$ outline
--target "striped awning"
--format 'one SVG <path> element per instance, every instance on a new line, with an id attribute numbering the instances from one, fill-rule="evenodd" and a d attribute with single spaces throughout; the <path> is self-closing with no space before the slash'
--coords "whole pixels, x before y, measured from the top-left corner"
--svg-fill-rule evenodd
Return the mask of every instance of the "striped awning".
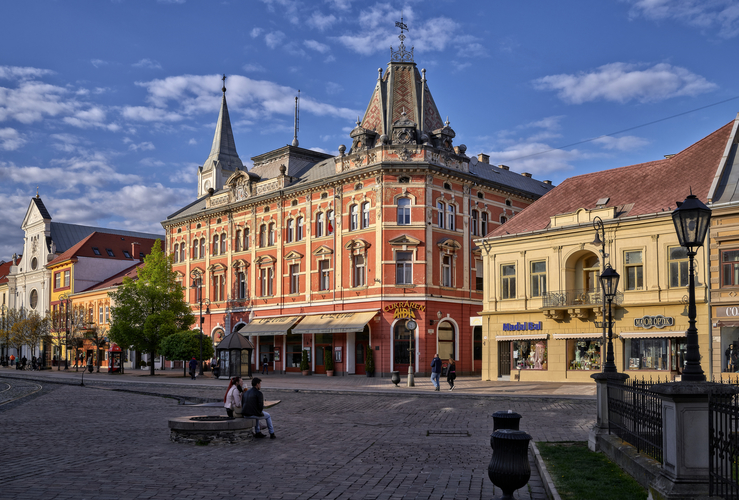
<path id="1" fill-rule="evenodd" d="M 282 335 L 286 335 L 287 332 L 302 316 L 284 316 L 282 317 L 273 317 L 255 318 L 249 323 L 241 327 L 237 332 L 246 336 L 259 336 Z"/>
<path id="2" fill-rule="evenodd" d="M 601 331 L 597 333 L 577 333 L 557 334 L 553 334 L 553 338 L 556 340 L 578 340 L 582 339 L 583 340 L 602 339 L 603 335 Z"/>
<path id="3" fill-rule="evenodd" d="M 496 336 L 496 340 L 499 341 L 524 340 L 543 340 L 548 339 L 548 334 L 529 334 L 527 335 L 504 335 Z"/>
<path id="4" fill-rule="evenodd" d="M 620 337 L 625 339 L 634 338 L 643 339 L 654 338 L 677 338 L 686 337 L 687 335 L 686 331 L 646 331 L 642 332 L 624 332 L 619 334 Z"/>

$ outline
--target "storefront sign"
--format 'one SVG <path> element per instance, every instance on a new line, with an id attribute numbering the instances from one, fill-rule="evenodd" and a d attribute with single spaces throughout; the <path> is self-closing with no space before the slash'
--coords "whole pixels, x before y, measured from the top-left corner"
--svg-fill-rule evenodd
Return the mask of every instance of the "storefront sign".
<path id="1" fill-rule="evenodd" d="M 726 306 L 722 307 L 716 307 L 716 317 L 739 317 L 739 307 L 735 306 Z"/>
<path id="2" fill-rule="evenodd" d="M 654 316 L 645 316 L 641 318 L 634 318 L 634 327 L 644 328 L 648 329 L 653 327 L 658 328 L 663 328 L 669 326 L 671 327 L 674 326 L 674 317 L 665 317 L 661 315 Z"/>
<path id="3" fill-rule="evenodd" d="M 538 330 L 542 330 L 542 321 L 538 322 L 529 322 L 507 323 L 503 323 L 503 331 L 517 331 Z"/>
<path id="4" fill-rule="evenodd" d="M 470 326 L 483 326 L 483 324 L 482 317 L 478 316 L 474 317 L 470 317 Z"/>
<path id="5" fill-rule="evenodd" d="M 393 312 L 394 314 L 393 319 L 402 318 L 410 318 L 415 319 L 416 317 L 413 310 L 420 312 L 425 312 L 427 306 L 412 302 L 397 302 L 392 304 L 389 304 L 383 308 L 383 311 L 388 312 Z"/>

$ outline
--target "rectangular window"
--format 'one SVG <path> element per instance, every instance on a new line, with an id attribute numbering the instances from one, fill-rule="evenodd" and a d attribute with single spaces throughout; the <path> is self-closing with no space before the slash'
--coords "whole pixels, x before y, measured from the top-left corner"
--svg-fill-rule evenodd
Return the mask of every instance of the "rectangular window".
<path id="1" fill-rule="evenodd" d="M 111 257 L 115 257 L 115 255 L 112 249 L 106 248 L 106 250 L 107 254 Z"/>
<path id="2" fill-rule="evenodd" d="M 71 274 L 69 270 L 65 270 L 67 271 L 64 271 L 64 282 L 63 286 L 67 287 L 70 286 L 71 286 L 71 280 L 70 278 Z"/>
<path id="3" fill-rule="evenodd" d="M 366 202 L 362 204 L 362 228 L 366 228 L 369 227 L 370 221 L 370 213 L 369 206 L 370 206 L 369 202 Z"/>
<path id="4" fill-rule="evenodd" d="M 482 212 L 481 215 L 481 223 L 480 236 L 486 236 L 488 231 L 488 215 L 486 212 Z"/>
<path id="5" fill-rule="evenodd" d="M 62 273 L 60 272 L 56 273 L 55 274 L 55 288 L 57 289 L 61 288 L 62 284 L 61 283 Z"/>
<path id="6" fill-rule="evenodd" d="M 502 299 L 512 299 L 516 297 L 516 291 L 515 264 L 510 265 L 505 265 L 501 266 L 501 285 Z"/>
<path id="7" fill-rule="evenodd" d="M 246 275 L 244 272 L 240 272 L 238 276 L 239 276 L 239 298 L 246 298 Z"/>
<path id="8" fill-rule="evenodd" d="M 124 257 L 128 259 L 132 258 L 131 257 L 131 255 L 128 251 L 124 250 L 123 251 Z M 183 248 L 184 248 L 184 243 L 182 244 Z M 184 260 L 184 257 L 183 259 L 180 260 Z"/>
<path id="9" fill-rule="evenodd" d="M 669 339 L 626 339 L 624 347 L 625 367 L 629 370 L 670 370 L 669 357 Z"/>
<path id="10" fill-rule="evenodd" d="M 316 216 L 316 232 L 315 237 L 319 237 L 323 236 L 324 228 L 323 217 L 324 217 L 323 213 L 318 213 Z"/>
<path id="11" fill-rule="evenodd" d="M 412 284 L 412 264 L 413 252 L 408 252 L 400 251 L 396 253 L 396 284 Z"/>
<path id="12" fill-rule="evenodd" d="M 99 306 L 99 315 L 98 324 L 103 324 L 104 320 L 104 311 L 103 306 Z"/>
<path id="13" fill-rule="evenodd" d="M 106 324 L 110 322 L 110 306 L 106 305 L 105 308 L 105 322 Z"/>
<path id="14" fill-rule="evenodd" d="M 445 206 L 446 205 L 442 202 L 438 202 L 437 205 L 437 224 L 439 228 L 444 228 Z"/>
<path id="15" fill-rule="evenodd" d="M 684 247 L 672 247 L 668 249 L 669 255 L 669 271 L 670 287 L 684 287 L 688 285 L 688 275 L 689 265 L 687 251 Z"/>
<path id="16" fill-rule="evenodd" d="M 520 340 L 518 341 L 512 341 L 512 367 L 516 369 L 536 369 L 538 370 L 547 369 L 548 360 L 547 340 Z"/>
<path id="17" fill-rule="evenodd" d="M 268 282 L 267 284 L 268 278 L 268 271 L 266 268 L 262 268 L 261 270 L 260 268 L 260 290 L 261 296 L 267 296 L 268 294 Z"/>
<path id="18" fill-rule="evenodd" d="M 567 356 L 567 368 L 570 370 L 594 370 L 598 371 L 601 369 L 602 351 L 602 340 L 593 340 L 579 339 L 577 340 L 566 340 Z"/>
<path id="19" fill-rule="evenodd" d="M 478 218 L 479 218 L 477 210 L 472 210 L 471 213 L 471 233 L 474 237 L 478 235 Z"/>
<path id="20" fill-rule="evenodd" d="M 330 281 L 329 260 L 320 260 L 319 263 L 319 290 L 323 291 L 325 290 L 329 290 L 330 286 Z"/>
<path id="21" fill-rule="evenodd" d="M 455 230 L 456 228 L 456 207 L 450 204 L 447 206 L 448 224 L 447 228 L 450 230 Z"/>
<path id="22" fill-rule="evenodd" d="M 353 286 L 356 287 L 365 286 L 365 257 L 362 255 L 353 255 Z"/>
<path id="23" fill-rule="evenodd" d="M 483 261 L 479 260 L 475 260 L 475 266 L 476 272 L 475 281 L 476 287 L 474 288 L 478 291 L 483 291 L 483 274 L 484 270 Z"/>
<path id="24" fill-rule="evenodd" d="M 546 292 L 546 262 L 543 261 L 539 262 L 531 262 L 531 297 L 542 297 Z"/>
<path id="25" fill-rule="evenodd" d="M 722 277 L 722 286 L 735 286 L 739 285 L 739 250 L 721 251 Z"/>
<path id="26" fill-rule="evenodd" d="M 397 223 L 400 225 L 408 225 L 411 223 L 410 216 L 410 204 L 411 200 L 408 198 L 399 198 L 397 202 Z"/>
<path id="27" fill-rule="evenodd" d="M 625 279 L 624 290 L 643 290 L 643 274 L 642 251 L 628 251 L 624 253 Z"/>
<path id="28" fill-rule="evenodd" d="M 290 284 L 290 293 L 295 294 L 299 293 L 299 264 L 291 264 L 289 268 Z"/>
<path id="29" fill-rule="evenodd" d="M 93 253 L 96 255 L 101 255 L 100 249 L 96 247 L 92 247 Z"/>
<path id="30" fill-rule="evenodd" d="M 442 278 L 441 285 L 447 287 L 452 287 L 452 257 L 448 255 L 442 255 Z"/>

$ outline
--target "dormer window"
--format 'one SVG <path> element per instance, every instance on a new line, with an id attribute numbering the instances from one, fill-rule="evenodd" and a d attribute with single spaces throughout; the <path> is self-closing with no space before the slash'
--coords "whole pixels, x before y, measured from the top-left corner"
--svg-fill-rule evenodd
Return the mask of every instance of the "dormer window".
<path id="1" fill-rule="evenodd" d="M 404 176 L 402 178 L 401 176 L 398 180 L 399 183 L 410 183 L 410 177 Z"/>
<path id="2" fill-rule="evenodd" d="M 107 251 L 108 256 L 113 257 L 115 257 L 115 255 L 112 249 L 106 248 L 106 253 Z"/>
<path id="3" fill-rule="evenodd" d="M 92 247 L 92 250 L 94 254 L 100 256 L 101 254 L 100 249 L 96 247 Z"/>
<path id="4" fill-rule="evenodd" d="M 512 206 L 512 203 L 510 199 L 507 199 L 505 202 L 506 206 Z"/>
<path id="5" fill-rule="evenodd" d="M 131 258 L 131 254 L 128 251 L 124 250 L 123 253 L 125 258 L 129 259 Z"/>
<path id="6" fill-rule="evenodd" d="M 452 188 L 450 184 L 446 182 L 445 182 L 443 186 L 445 188 L 443 189 L 451 190 Z"/>
<path id="7" fill-rule="evenodd" d="M 484 199 L 484 193 L 482 192 L 478 192 L 477 195 L 478 198 L 480 199 Z"/>

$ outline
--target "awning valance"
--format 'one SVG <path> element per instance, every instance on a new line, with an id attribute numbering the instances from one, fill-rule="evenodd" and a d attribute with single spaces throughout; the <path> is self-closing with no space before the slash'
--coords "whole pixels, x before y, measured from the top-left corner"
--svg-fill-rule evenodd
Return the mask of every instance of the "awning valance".
<path id="1" fill-rule="evenodd" d="M 284 317 L 275 317 L 255 318 L 249 323 L 241 327 L 237 332 L 248 337 L 252 335 L 257 336 L 282 335 L 286 335 L 287 332 L 302 316 L 286 316 Z"/>
<path id="2" fill-rule="evenodd" d="M 556 340 L 566 339 L 567 340 L 576 340 L 583 339 L 581 340 L 601 339 L 603 336 L 602 331 L 597 333 L 577 333 L 557 334 L 553 334 L 553 338 Z"/>
<path id="3" fill-rule="evenodd" d="M 332 313 L 321 314 L 304 317 L 300 323 L 293 330 L 293 334 L 338 333 L 354 332 L 361 333 L 366 325 L 378 312 L 374 311 L 372 312 L 354 312 Z"/>
<path id="4" fill-rule="evenodd" d="M 548 334 L 531 334 L 527 335 L 504 335 L 496 336 L 496 340 L 500 342 L 500 341 L 523 340 L 543 340 L 548 339 Z"/>
<path id="5" fill-rule="evenodd" d="M 619 336 L 624 339 L 633 338 L 678 338 L 687 336 L 686 331 L 652 331 L 646 332 L 628 332 L 620 333 Z"/>
<path id="6" fill-rule="evenodd" d="M 734 328 L 739 327 L 739 321 L 735 320 L 718 320 L 715 325 L 717 327 L 732 327 Z"/>

